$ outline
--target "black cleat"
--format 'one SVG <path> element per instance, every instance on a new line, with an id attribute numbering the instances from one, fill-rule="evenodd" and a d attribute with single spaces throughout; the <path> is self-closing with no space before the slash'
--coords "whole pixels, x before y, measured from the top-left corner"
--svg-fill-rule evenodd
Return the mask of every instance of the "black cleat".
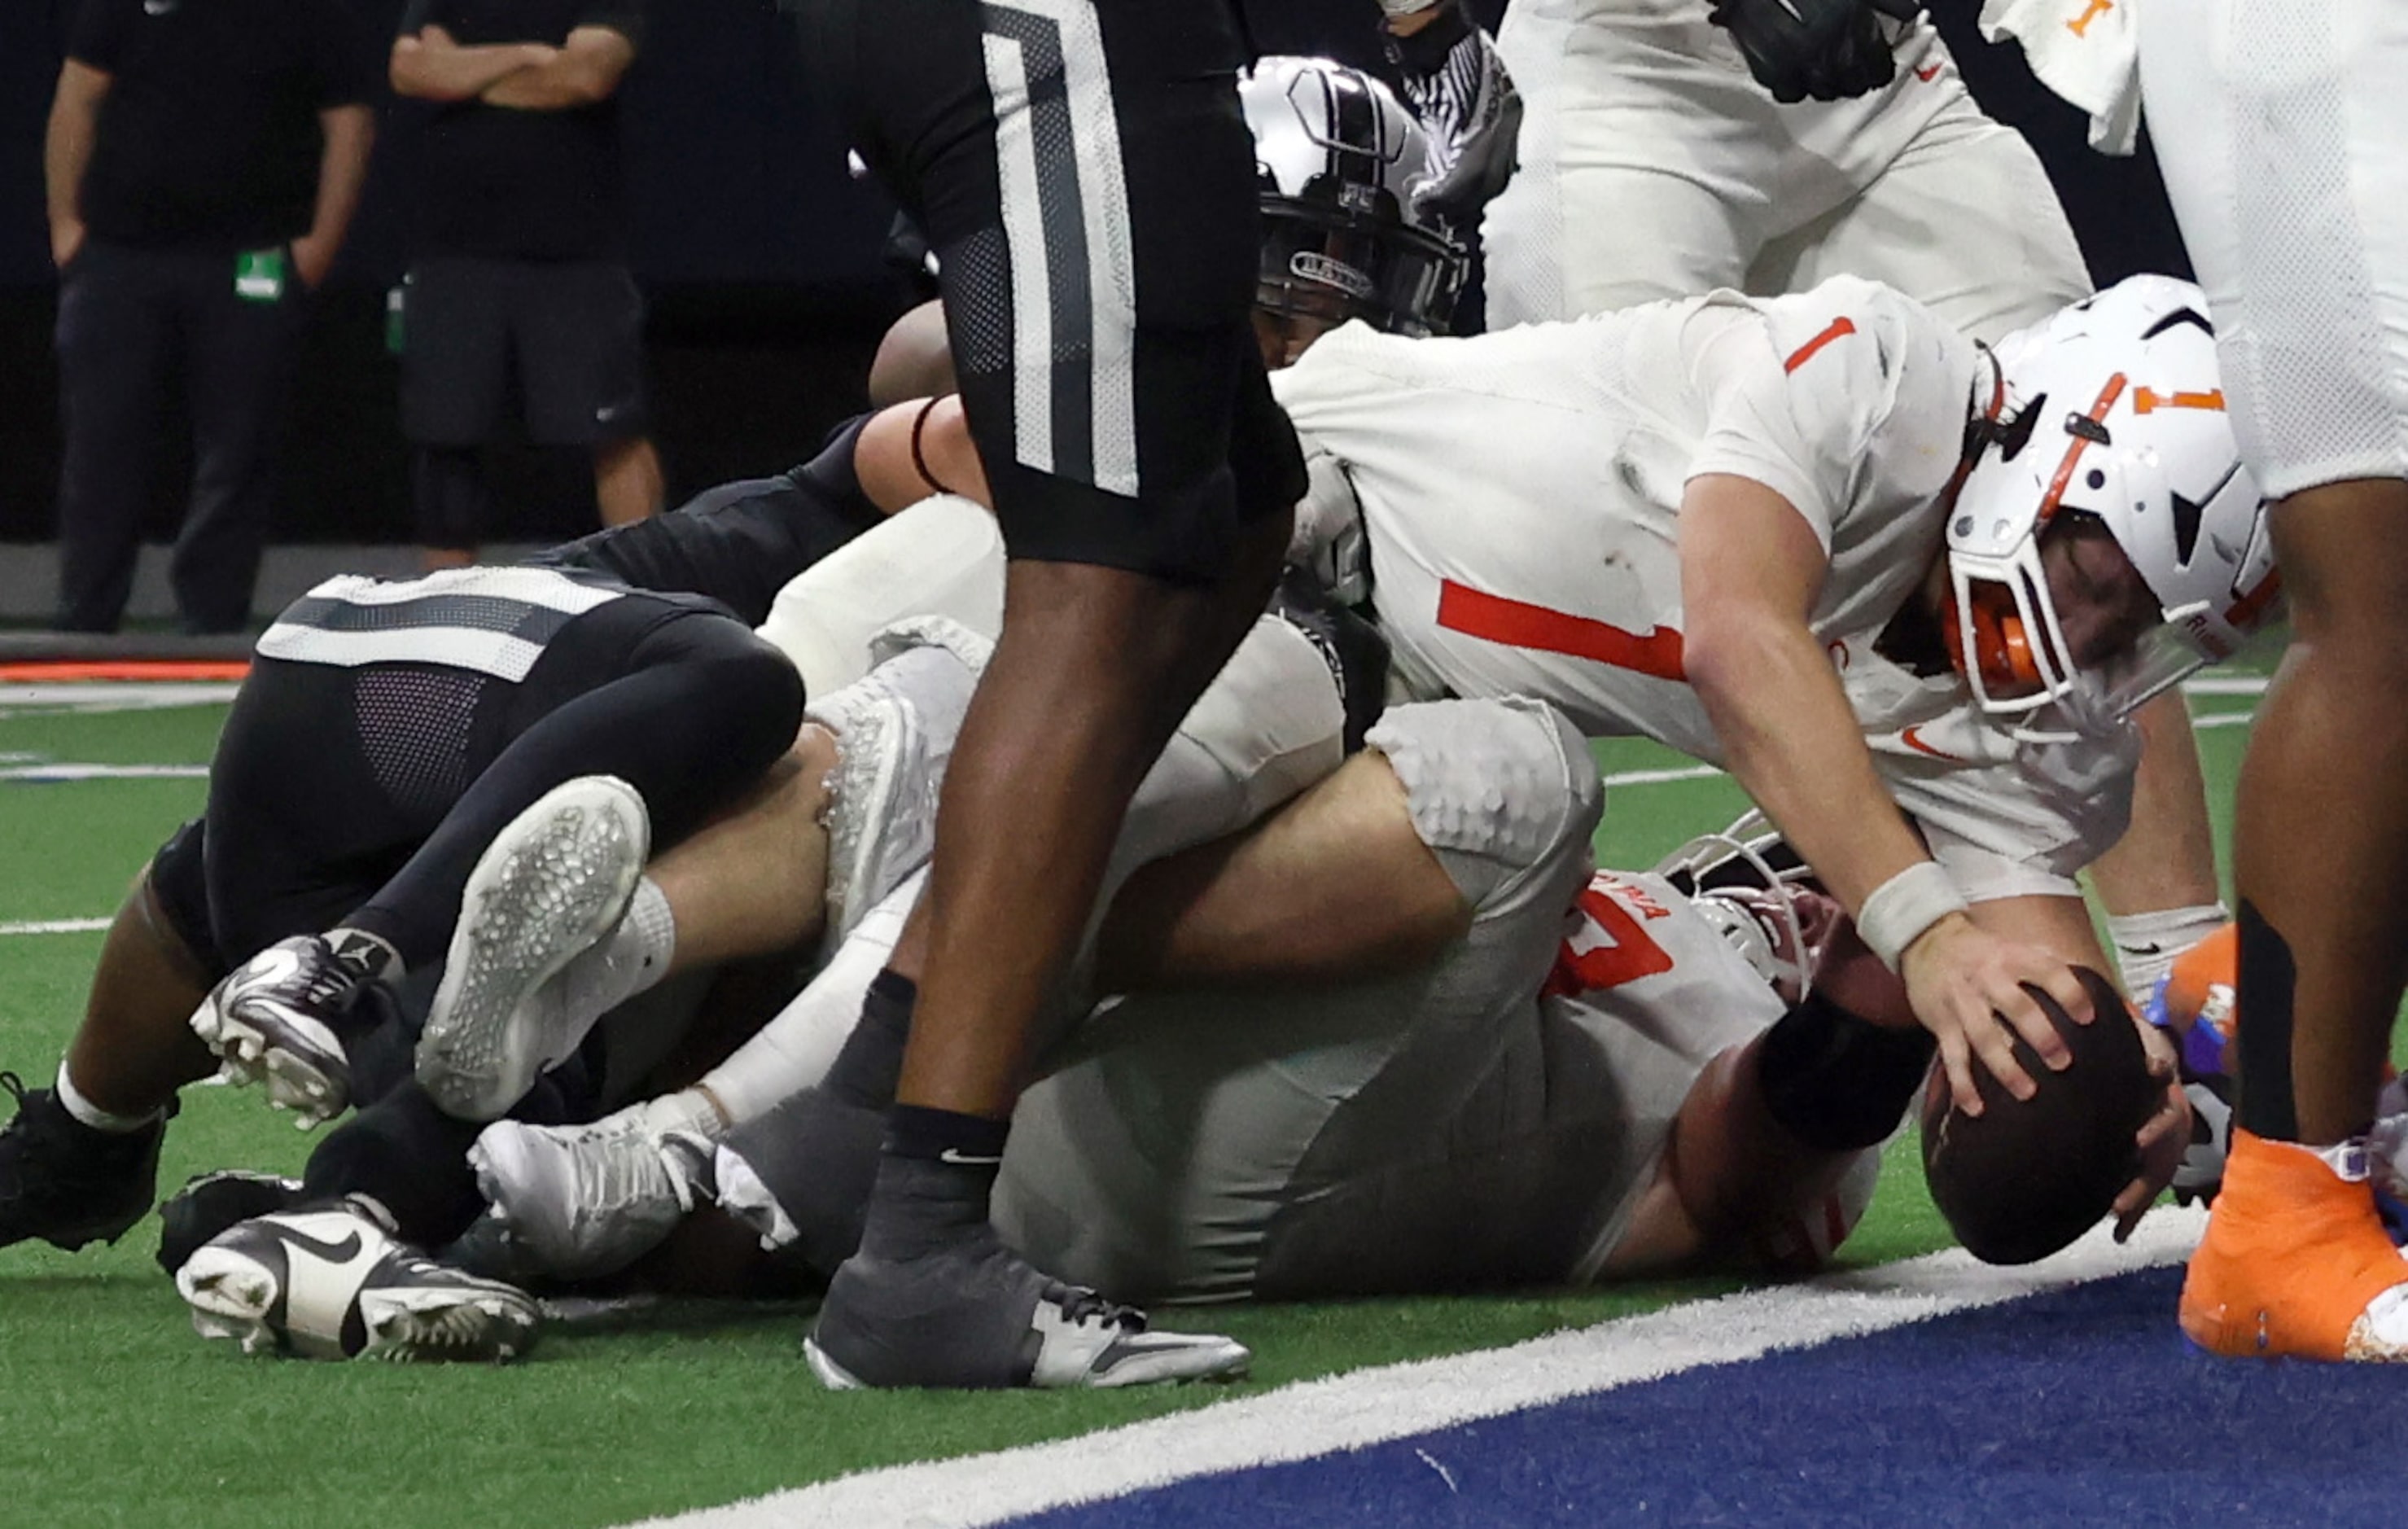
<path id="1" fill-rule="evenodd" d="M 27 1089 L 17 1074 L 0 1072 L 0 1087 L 16 1099 L 18 1112 L 0 1134 L 0 1248 L 36 1237 L 71 1252 L 96 1239 L 113 1244 L 151 1208 L 165 1118 L 128 1133 L 103 1132 L 75 1119 L 50 1089 Z"/>
<path id="2" fill-rule="evenodd" d="M 302 1202 L 306 1191 L 300 1179 L 237 1169 L 207 1173 L 194 1177 L 158 1207 L 163 1225 L 157 1259 L 164 1271 L 173 1277 L 195 1250 L 239 1222 L 292 1208 Z"/>

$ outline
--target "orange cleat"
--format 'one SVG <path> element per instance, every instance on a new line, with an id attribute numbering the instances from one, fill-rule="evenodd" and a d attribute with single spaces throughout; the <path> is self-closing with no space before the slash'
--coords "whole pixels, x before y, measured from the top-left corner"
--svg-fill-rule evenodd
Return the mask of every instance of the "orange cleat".
<path id="1" fill-rule="evenodd" d="M 2191 1259 L 2179 1308 L 2184 1333 L 2210 1352 L 2229 1357 L 2294 1357 L 2325 1361 L 2408 1362 L 2408 1262 L 2382 1231 L 2368 1181 L 2344 1179 L 2310 1148 L 2258 1137 L 2236 1128 L 2223 1182 L 2205 1236 Z"/>

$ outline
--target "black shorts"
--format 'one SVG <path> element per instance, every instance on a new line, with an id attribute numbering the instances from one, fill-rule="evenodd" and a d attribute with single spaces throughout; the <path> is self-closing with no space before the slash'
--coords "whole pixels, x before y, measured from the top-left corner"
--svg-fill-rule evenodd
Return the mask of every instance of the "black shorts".
<path id="1" fill-rule="evenodd" d="M 335 928 L 389 882 L 509 743 L 551 713 L 629 672 L 638 646 L 660 643 L 664 628 L 677 623 L 732 645 L 749 643 L 752 635 L 716 606 L 689 598 L 627 593 L 568 618 L 549 634 L 529 627 L 533 656 L 518 678 L 449 661 L 457 627 L 401 626 L 411 607 L 390 602 L 366 609 L 391 613 L 397 623 L 370 634 L 380 645 L 376 661 L 348 664 L 259 656 L 235 700 L 212 763 L 202 847 L 209 945 L 200 952 L 229 969 L 280 938 Z M 180 880 L 169 907 L 188 942 L 198 921 L 188 882 Z M 490 615 L 453 595 L 454 606 L 432 612 L 444 619 L 484 620 Z M 292 607 L 261 645 L 274 644 L 275 633 L 315 596 Z"/>
<path id="2" fill-rule="evenodd" d="M 404 294 L 401 392 L 404 436 L 415 445 L 464 447 L 483 444 L 503 435 L 513 376 L 517 381 L 527 437 L 538 445 L 590 446 L 641 436 L 647 427 L 642 366 L 643 302 L 626 268 L 609 263 L 541 263 L 447 256 L 421 261 L 408 274 Z"/>
<path id="3" fill-rule="evenodd" d="M 1304 483 L 1300 451 L 1268 385 L 1249 324 L 1260 243 L 1254 149 L 1233 89 L 1241 52 L 1224 6 L 1121 0 L 806 0 L 802 34 L 807 59 L 824 66 L 862 151 L 936 249 L 959 384 L 1011 557 L 1108 565 L 1182 582 L 1211 582 L 1225 572 L 1245 526 L 1292 509 Z"/>

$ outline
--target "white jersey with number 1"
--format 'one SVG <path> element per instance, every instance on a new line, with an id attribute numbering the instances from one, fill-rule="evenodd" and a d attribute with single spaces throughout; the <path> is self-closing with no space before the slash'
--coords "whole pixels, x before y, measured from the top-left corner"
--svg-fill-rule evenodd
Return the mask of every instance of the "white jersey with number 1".
<path id="1" fill-rule="evenodd" d="M 1713 763 L 1722 749 L 1683 668 L 1678 520 L 1686 483 L 1702 474 L 1735 474 L 1773 489 L 1799 512 L 1831 559 L 1810 625 L 1828 648 L 1892 793 L 1933 833 L 1935 850 L 1971 898 L 2072 891 L 2071 873 L 2122 831 L 2133 744 L 2119 735 L 2062 748 L 2021 743 L 1980 715 L 1955 677 L 1917 678 L 1873 654 L 1873 641 L 1921 584 L 1943 543 L 1943 497 L 1962 455 L 1970 408 L 1988 402 L 1993 369 L 1976 346 L 1914 300 L 1880 284 L 1842 277 L 1795 296 L 1754 299 L 1728 292 L 1461 339 L 1405 340 L 1350 325 L 1327 337 L 1273 382 L 1315 464 L 1315 496 L 1350 498 L 1367 544 L 1373 599 L 1403 689 L 1417 697 L 1531 695 L 1554 703 L 1590 735 L 1643 734 Z"/>

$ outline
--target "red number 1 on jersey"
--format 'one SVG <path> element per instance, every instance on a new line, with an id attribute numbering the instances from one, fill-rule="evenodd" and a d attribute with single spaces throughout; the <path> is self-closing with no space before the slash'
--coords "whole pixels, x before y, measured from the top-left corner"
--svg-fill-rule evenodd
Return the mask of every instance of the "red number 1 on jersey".
<path id="1" fill-rule="evenodd" d="M 1556 964 L 1543 990 L 1550 995 L 1564 995 L 1606 989 L 1670 970 L 1674 963 L 1670 956 L 1645 933 L 1640 922 L 1606 891 L 1594 884 L 1583 891 L 1575 906 L 1581 921 L 1561 947 Z"/>

